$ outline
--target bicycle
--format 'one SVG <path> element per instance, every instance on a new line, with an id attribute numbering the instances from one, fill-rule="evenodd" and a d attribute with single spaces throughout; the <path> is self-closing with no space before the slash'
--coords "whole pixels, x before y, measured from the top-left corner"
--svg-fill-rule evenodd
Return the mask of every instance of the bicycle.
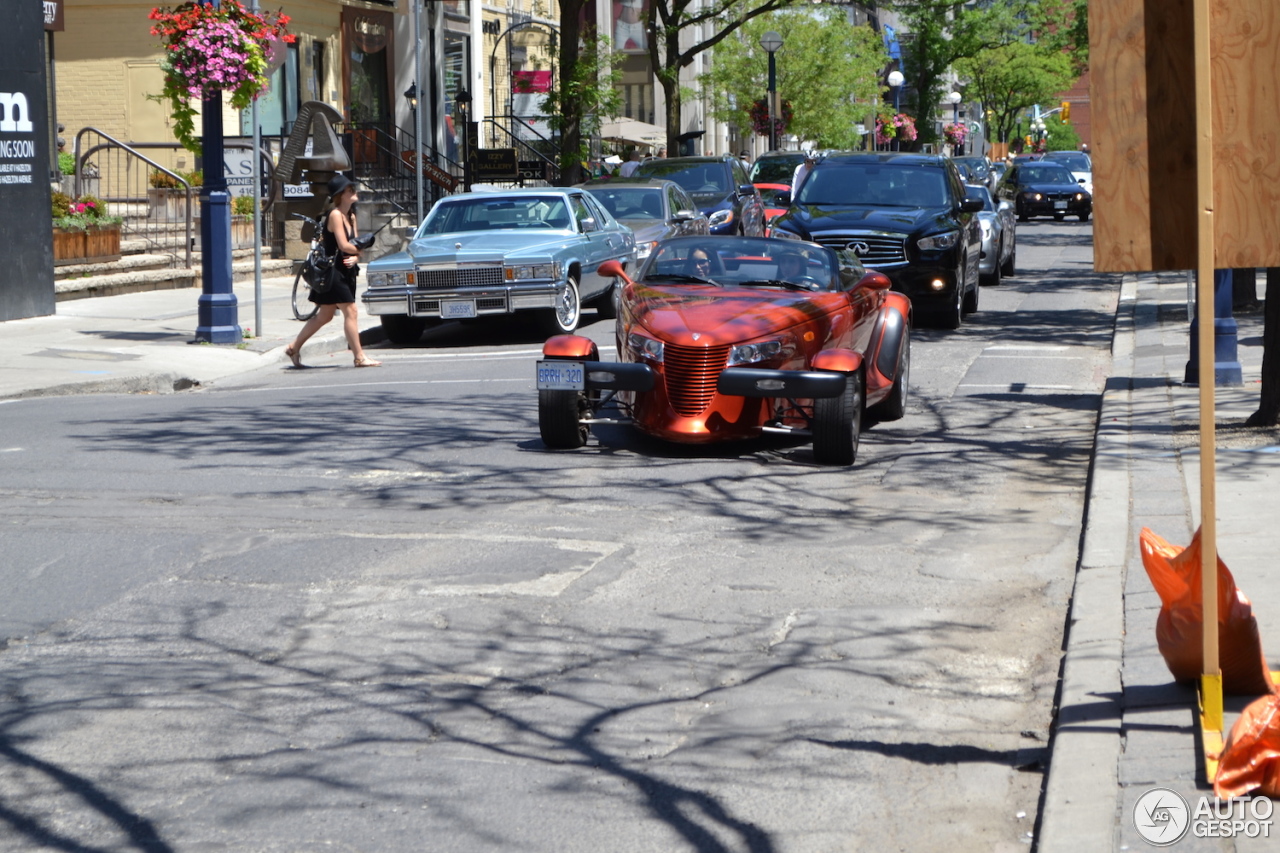
<path id="1" fill-rule="evenodd" d="M 310 266 L 326 267 L 330 262 L 323 246 L 323 214 L 313 219 L 302 214 L 294 213 L 290 216 L 312 225 L 313 234 L 307 257 L 299 266 L 292 289 L 292 308 L 295 318 L 300 321 L 309 320 L 317 314 L 320 305 L 312 302 L 307 298 L 312 289 L 302 272 Z M 389 221 L 369 235 L 363 235 L 352 241 L 357 248 L 364 250 L 372 247 L 377 234 L 388 225 Z"/>
<path id="2" fill-rule="evenodd" d="M 319 309 L 319 305 L 309 301 L 308 297 L 311 291 L 310 285 L 303 276 L 303 270 L 307 265 L 305 260 L 298 268 L 292 290 L 292 310 L 296 320 L 305 321 L 315 316 Z M 323 252 L 322 240 L 323 234 L 321 217 L 314 219 L 302 214 L 294 213 L 290 216 L 311 224 L 313 233 L 307 259 L 311 259 L 312 253 Z"/>

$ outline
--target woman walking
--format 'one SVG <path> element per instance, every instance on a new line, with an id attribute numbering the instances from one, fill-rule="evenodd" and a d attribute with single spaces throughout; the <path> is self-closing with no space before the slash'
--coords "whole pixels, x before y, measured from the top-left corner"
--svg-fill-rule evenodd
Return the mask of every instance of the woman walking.
<path id="1" fill-rule="evenodd" d="M 342 174 L 337 174 L 328 183 L 330 209 L 325 218 L 323 241 L 325 253 L 334 258 L 334 266 L 342 273 L 327 291 L 320 293 L 312 291 L 308 298 L 319 306 L 317 314 L 307 321 L 295 339 L 285 351 L 296 368 L 304 367 L 300 357 L 301 348 L 311 336 L 330 321 L 337 310 L 342 310 L 344 333 L 356 367 L 377 367 L 382 363 L 366 357 L 361 345 L 357 320 L 356 285 L 360 249 L 353 243 L 358 235 L 353 206 L 357 199 L 357 191 L 354 182 Z"/>

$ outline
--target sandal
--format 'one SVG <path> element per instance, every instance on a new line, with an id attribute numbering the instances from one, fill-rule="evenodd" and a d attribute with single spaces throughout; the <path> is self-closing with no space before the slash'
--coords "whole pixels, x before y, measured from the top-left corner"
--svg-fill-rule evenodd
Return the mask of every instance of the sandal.
<path id="1" fill-rule="evenodd" d="M 305 366 L 301 361 L 300 356 L 300 352 L 296 350 L 295 351 L 291 345 L 285 348 L 285 353 L 290 359 L 294 368 L 304 368 Z"/>
<path id="2" fill-rule="evenodd" d="M 372 360 L 367 357 L 363 357 L 355 360 L 354 366 L 358 368 L 382 366 L 380 361 Z"/>

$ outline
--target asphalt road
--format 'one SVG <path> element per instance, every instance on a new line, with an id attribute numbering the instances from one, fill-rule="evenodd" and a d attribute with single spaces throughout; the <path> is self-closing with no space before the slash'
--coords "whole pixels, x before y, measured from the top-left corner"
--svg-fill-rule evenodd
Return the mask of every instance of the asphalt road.
<path id="1" fill-rule="evenodd" d="M 297 851 L 1017 851 L 1031 848 L 1099 395 L 1106 377 L 1118 280 L 1091 272 L 1091 225 L 1046 222 L 1020 225 L 1017 277 L 982 292 L 980 310 L 957 332 L 917 332 L 908 417 L 866 432 L 855 469 L 816 467 L 807 445 L 784 439 L 690 450 L 646 439 L 623 427 L 603 427 L 583 450 L 549 453 L 538 440 L 533 371 L 539 341 L 511 326 L 445 326 L 414 347 L 373 350 L 384 368 L 355 371 L 337 357 L 312 370 L 260 372 L 187 394 L 33 399 L 0 406 L 0 686 L 0 850 Z M 611 345 L 612 326 L 595 322 L 586 333 Z"/>

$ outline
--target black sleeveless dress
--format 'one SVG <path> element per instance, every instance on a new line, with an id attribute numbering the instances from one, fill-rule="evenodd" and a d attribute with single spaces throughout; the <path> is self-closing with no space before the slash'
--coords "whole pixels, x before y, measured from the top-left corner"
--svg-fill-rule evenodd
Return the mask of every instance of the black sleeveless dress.
<path id="1" fill-rule="evenodd" d="M 346 267 L 344 260 L 348 256 L 338 250 L 336 237 L 328 228 L 327 218 L 323 235 L 323 243 L 326 254 L 335 258 L 335 264 L 343 274 L 326 292 L 318 293 L 311 291 L 308 297 L 309 301 L 319 305 L 332 305 L 356 302 L 356 282 L 359 266 Z M 350 227 L 345 223 L 347 242 L 351 241 L 353 237 Z"/>

